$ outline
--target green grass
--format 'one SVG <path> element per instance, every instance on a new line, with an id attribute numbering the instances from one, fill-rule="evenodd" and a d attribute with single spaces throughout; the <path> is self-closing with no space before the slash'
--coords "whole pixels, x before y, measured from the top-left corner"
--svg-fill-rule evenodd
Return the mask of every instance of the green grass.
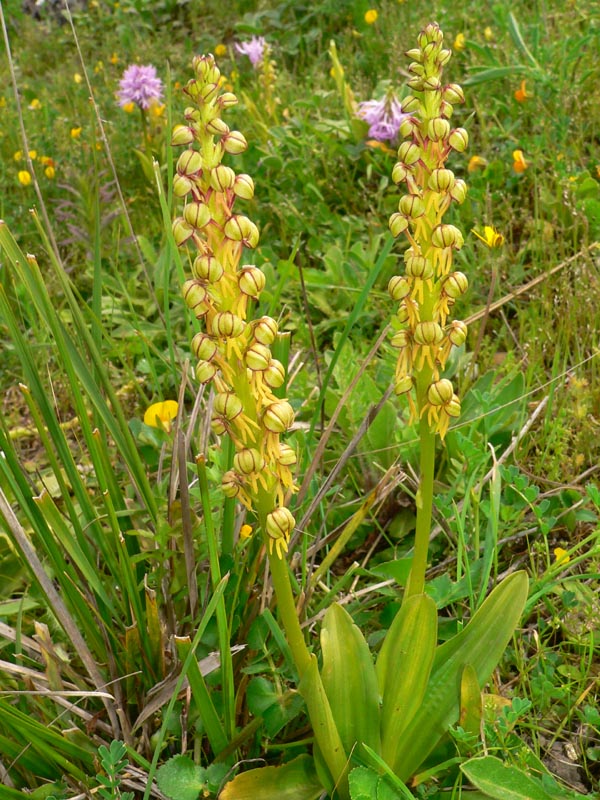
<path id="1" fill-rule="evenodd" d="M 447 79 L 463 84 L 467 101 L 454 115 L 470 132 L 469 150 L 449 165 L 470 185 L 467 201 L 449 214 L 467 240 L 456 264 L 469 278 L 469 293 L 456 309 L 472 321 L 467 346 L 447 367 L 463 398 L 463 411 L 439 452 L 427 588 L 439 608 L 439 640 L 448 640 L 478 608 L 491 585 L 506 573 L 524 567 L 531 578 L 527 611 L 485 695 L 482 744 L 456 726 L 445 744 L 448 769 L 411 790 L 422 797 L 460 797 L 458 760 L 486 752 L 538 776 L 545 768 L 579 792 L 600 792 L 599 648 L 600 381 L 598 372 L 600 197 L 598 52 L 600 24 L 592 3 L 583 0 L 481 4 L 379 2 L 377 23 L 366 25 L 367 2 L 163 2 L 91 0 L 87 11 L 73 10 L 73 25 L 44 12 L 36 21 L 11 0 L 2 6 L 11 57 L 3 47 L 0 75 L 0 333 L 3 339 L 0 384 L 0 798 L 36 790 L 35 796 L 66 798 L 91 789 L 114 768 L 110 797 L 150 795 L 149 775 L 183 751 L 193 759 L 198 786 L 214 797 L 233 764 L 261 757 L 275 765 L 310 750 L 311 733 L 257 539 L 237 543 L 242 517 L 217 487 L 232 455 L 209 430 L 207 402 L 189 367 L 192 320 L 179 294 L 189 267 L 170 239 L 174 158 L 169 127 L 182 118 L 192 55 L 227 47 L 217 61 L 240 102 L 228 119 L 250 142 L 234 167 L 253 176 L 257 193 L 244 209 L 261 230 L 260 246 L 245 257 L 263 266 L 268 283 L 255 312 L 273 315 L 292 336 L 287 395 L 298 415 L 289 442 L 302 454 L 293 579 L 302 599 L 307 641 L 318 654 L 319 618 L 337 596 L 376 649 L 399 607 L 414 539 L 417 430 L 396 398 L 388 399 L 357 442 L 352 439 L 392 381 L 395 355 L 388 338 L 372 353 L 394 310 L 385 289 L 400 257 L 386 226 L 399 198 L 390 176 L 396 155 L 365 143 L 365 130 L 349 117 L 332 75 L 328 51 L 332 38 L 357 101 L 381 95 L 388 85 L 404 93 L 407 50 L 424 24 L 436 18 L 451 45 L 460 32 L 467 41 L 451 60 Z M 154 64 L 166 85 L 166 109 L 151 120 L 151 138 L 145 145 L 139 115 L 121 110 L 114 98 L 123 69 L 130 63 Z M 254 34 L 266 35 L 278 69 L 271 108 L 254 70 L 233 44 Z M 146 407 L 163 399 L 180 399 L 180 417 L 170 433 L 142 424 Z M 503 247 L 489 251 L 469 231 L 493 224 L 506 238 Z M 522 150 L 530 166 L 520 175 L 513 169 L 513 151 Z M 103 749 L 123 740 L 112 767 Z M 34 172 L 39 188 L 18 181 L 24 169 Z M 524 79 L 529 96 L 519 103 L 514 95 Z M 556 547 L 566 549 L 571 560 L 557 563 Z M 474 154 L 485 162 L 469 171 Z"/>

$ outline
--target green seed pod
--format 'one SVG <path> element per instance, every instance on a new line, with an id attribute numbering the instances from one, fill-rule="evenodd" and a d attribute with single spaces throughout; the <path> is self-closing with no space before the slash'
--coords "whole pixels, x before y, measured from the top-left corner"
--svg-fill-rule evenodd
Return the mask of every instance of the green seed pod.
<path id="1" fill-rule="evenodd" d="M 172 232 L 177 246 L 181 246 L 187 242 L 194 234 L 194 228 L 190 225 L 181 217 L 177 217 L 172 224 Z"/>
<path id="2" fill-rule="evenodd" d="M 451 131 L 448 141 L 451 147 L 457 152 L 461 153 L 465 151 L 468 145 L 468 134 L 466 130 L 462 128 L 457 128 Z"/>
<path id="3" fill-rule="evenodd" d="M 253 331 L 253 335 L 256 340 L 262 344 L 267 345 L 271 345 L 275 340 L 278 330 L 278 326 L 275 320 L 267 316 L 263 316 L 255 321 Z"/>
<path id="4" fill-rule="evenodd" d="M 242 334 L 245 327 L 245 323 L 241 318 L 229 311 L 224 311 L 216 314 L 212 321 L 212 332 L 214 336 L 226 338 L 235 338 Z"/>
<path id="5" fill-rule="evenodd" d="M 430 280 L 434 275 L 434 268 L 432 263 L 422 256 L 411 256 L 406 259 L 406 273 L 408 276 L 422 280 Z"/>
<path id="6" fill-rule="evenodd" d="M 388 283 L 388 292 L 394 301 L 399 302 L 405 298 L 410 293 L 412 286 L 405 276 L 393 276 Z"/>
<path id="7" fill-rule="evenodd" d="M 276 359 L 272 358 L 263 374 L 263 379 L 268 386 L 273 389 L 276 389 L 282 386 L 285 380 L 285 369 L 282 363 Z"/>
<path id="8" fill-rule="evenodd" d="M 259 237 L 258 230 L 252 221 L 246 217 L 241 215 L 233 215 L 226 223 L 224 227 L 224 232 L 226 237 L 234 241 L 240 241 L 248 247 L 253 248 L 257 245 Z"/>
<path id="9" fill-rule="evenodd" d="M 191 342 L 191 347 L 192 351 L 197 358 L 204 361 L 211 361 L 218 352 L 218 345 L 215 339 L 202 332 L 199 332 L 194 335 Z"/>
<path id="10" fill-rule="evenodd" d="M 392 235 L 396 238 L 402 233 L 408 229 L 409 225 L 409 221 L 407 217 L 397 212 L 392 214 L 389 220 L 389 227 Z"/>
<path id="11" fill-rule="evenodd" d="M 245 362 L 247 367 L 253 371 L 263 371 L 268 368 L 272 357 L 269 347 L 258 342 L 254 342 L 247 349 L 245 353 Z"/>
<path id="12" fill-rule="evenodd" d="M 208 361 L 201 360 L 196 364 L 195 374 L 198 381 L 203 384 L 210 382 L 216 375 L 218 371 L 218 367 L 213 363 Z"/>
<path id="13" fill-rule="evenodd" d="M 261 471 L 265 465 L 265 460 L 261 453 L 256 448 L 243 448 L 234 455 L 233 462 L 233 469 L 242 475 L 249 475 Z"/>
<path id="14" fill-rule="evenodd" d="M 215 283 L 224 275 L 224 269 L 217 259 L 210 255 L 200 255 L 195 258 L 192 267 L 193 274 L 196 279 L 210 283 Z"/>
<path id="15" fill-rule="evenodd" d="M 251 177 L 246 174 L 241 174 L 236 176 L 235 181 L 233 186 L 233 190 L 236 196 L 242 199 L 249 200 L 253 198 L 254 194 L 254 183 Z"/>
<path id="16" fill-rule="evenodd" d="M 468 279 L 462 272 L 458 271 L 452 273 L 446 277 L 443 283 L 442 288 L 443 293 L 449 298 L 456 299 L 463 295 L 468 290 Z"/>
<path id="17" fill-rule="evenodd" d="M 417 163 L 421 159 L 422 155 L 420 147 L 413 142 L 407 141 L 401 144 L 398 150 L 398 160 L 409 166 Z"/>
<path id="18" fill-rule="evenodd" d="M 467 325 L 462 321 L 458 320 L 454 320 L 450 325 L 447 334 L 449 340 L 454 346 L 461 347 L 465 342 L 467 337 L 468 331 Z"/>
<path id="19" fill-rule="evenodd" d="M 206 226 L 211 220 L 211 214 L 209 206 L 207 204 L 200 202 L 191 202 L 186 205 L 183 211 L 183 215 L 186 222 L 195 229 L 199 230 Z"/>
<path id="20" fill-rule="evenodd" d="M 425 211 L 425 204 L 420 196 L 412 194 L 409 194 L 402 196 L 399 202 L 399 212 L 412 219 L 415 219 L 424 215 Z"/>
<path id="21" fill-rule="evenodd" d="M 191 179 L 183 175 L 175 174 L 173 181 L 173 192 L 176 197 L 180 198 L 184 197 L 192 190 L 194 183 Z"/>
<path id="22" fill-rule="evenodd" d="M 200 152 L 190 148 L 182 152 L 177 162 L 176 170 L 179 175 L 184 175 L 188 177 L 196 176 L 201 170 L 203 161 Z"/>
<path id="23" fill-rule="evenodd" d="M 433 246 L 441 248 L 451 247 L 457 250 L 463 246 L 464 240 L 461 231 L 453 225 L 445 224 L 440 224 L 433 229 L 431 239 Z"/>
<path id="24" fill-rule="evenodd" d="M 174 126 L 171 139 L 171 146 L 183 146 L 192 144 L 194 141 L 194 134 L 191 128 L 181 124 L 179 124 Z"/>
<path id="25" fill-rule="evenodd" d="M 243 405 L 238 396 L 232 393 L 222 392 L 215 395 L 213 407 L 214 413 L 229 421 L 232 421 L 243 412 Z"/>
<path id="26" fill-rule="evenodd" d="M 266 534 L 275 540 L 283 538 L 287 542 L 289 539 L 296 523 L 294 518 L 290 511 L 285 507 L 279 507 L 267 515 L 266 520 Z"/>
<path id="27" fill-rule="evenodd" d="M 428 134 L 430 139 L 437 142 L 445 140 L 450 133 L 450 125 L 448 121 L 441 117 L 437 117 L 430 120 L 428 126 Z"/>
<path id="28" fill-rule="evenodd" d="M 296 453 L 294 449 L 288 445 L 284 443 L 280 443 L 279 448 L 279 455 L 277 458 L 278 463 L 288 467 L 294 466 L 297 462 L 297 457 Z"/>
<path id="29" fill-rule="evenodd" d="M 434 406 L 438 406 L 445 405 L 452 400 L 453 392 L 453 387 L 451 381 L 445 379 L 441 379 L 431 384 L 427 391 L 427 398 L 429 403 Z"/>
<path id="30" fill-rule="evenodd" d="M 252 266 L 246 266 L 238 273 L 238 283 L 240 291 L 247 296 L 257 299 L 264 288 L 266 284 L 266 279 L 264 274 L 258 267 Z"/>
<path id="31" fill-rule="evenodd" d="M 416 343 L 422 346 L 434 346 L 440 344 L 444 338 L 444 334 L 442 329 L 438 323 L 431 321 L 424 321 L 417 323 L 414 333 L 414 339 Z"/>
<path id="32" fill-rule="evenodd" d="M 231 131 L 220 140 L 224 148 L 225 152 L 235 155 L 243 152 L 247 149 L 248 145 L 246 140 L 242 133 L 238 131 Z"/>
<path id="33" fill-rule="evenodd" d="M 210 171 L 210 184 L 212 188 L 219 192 L 223 192 L 234 187 L 236 176 L 234 170 L 222 164 L 220 164 Z"/>
<path id="34" fill-rule="evenodd" d="M 294 412 L 292 406 L 286 401 L 277 401 L 267 406 L 263 414 L 262 421 L 264 426 L 269 432 L 276 433 L 283 433 L 288 430 L 294 420 Z"/>
<path id="35" fill-rule="evenodd" d="M 437 192 L 444 193 L 450 191 L 454 187 L 456 180 L 453 172 L 448 169 L 433 169 L 428 181 L 428 187 Z"/>

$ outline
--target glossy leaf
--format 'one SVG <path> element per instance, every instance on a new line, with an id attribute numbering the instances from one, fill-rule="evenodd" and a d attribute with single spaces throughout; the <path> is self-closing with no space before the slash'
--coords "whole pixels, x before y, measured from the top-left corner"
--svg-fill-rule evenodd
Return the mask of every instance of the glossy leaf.
<path id="1" fill-rule="evenodd" d="M 306 755 L 302 755 L 297 758 L 279 767 L 270 766 L 252 770 L 237 775 L 233 780 L 226 784 L 219 796 L 221 800 L 315 800 L 323 793 L 323 788 L 317 776 L 312 759 Z"/>
<path id="2" fill-rule="evenodd" d="M 490 756 L 475 758 L 461 765 L 461 769 L 471 783 L 493 800 L 556 800 L 557 796 L 547 792 L 539 781 L 529 776 L 512 766 L 505 765 L 500 759 Z M 566 800 L 568 797 L 577 797 L 577 794 L 567 793 L 561 796 Z"/>

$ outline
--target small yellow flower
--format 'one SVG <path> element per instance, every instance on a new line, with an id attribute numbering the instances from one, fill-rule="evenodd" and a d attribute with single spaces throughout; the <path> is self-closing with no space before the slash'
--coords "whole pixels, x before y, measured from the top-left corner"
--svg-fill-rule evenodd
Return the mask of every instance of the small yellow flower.
<path id="1" fill-rule="evenodd" d="M 570 557 L 567 551 L 560 547 L 558 547 L 553 550 L 555 557 L 555 565 L 567 565 L 570 561 Z"/>
<path id="2" fill-rule="evenodd" d="M 15 162 L 18 162 L 22 160 L 23 156 L 23 153 L 20 149 L 13 154 L 13 158 Z"/>
<path id="3" fill-rule="evenodd" d="M 83 80 L 82 74 L 76 73 L 73 75 L 73 79 L 76 84 L 81 84 Z"/>
<path id="4" fill-rule="evenodd" d="M 28 170 L 22 170 L 18 172 L 18 179 L 20 184 L 24 186 L 29 186 L 32 181 L 32 177 Z"/>
<path id="5" fill-rule="evenodd" d="M 55 169 L 53 165 L 47 165 L 44 170 L 45 176 L 49 179 L 53 179 L 55 176 Z"/>
<path id="6" fill-rule="evenodd" d="M 39 158 L 40 162 L 44 167 L 49 166 L 54 166 L 54 162 L 52 158 L 44 155 Z"/>
<path id="7" fill-rule="evenodd" d="M 70 135 L 72 139 L 79 139 L 82 131 L 82 127 L 80 125 L 79 127 L 75 127 L 71 128 L 70 133 Z"/>
<path id="8" fill-rule="evenodd" d="M 29 111 L 30 110 L 37 110 L 41 109 L 42 105 L 39 99 L 38 98 L 34 98 L 28 106 Z"/>
<path id="9" fill-rule="evenodd" d="M 370 139 L 365 141 L 365 145 L 373 149 L 378 149 L 386 153 L 391 155 L 395 155 L 397 151 L 392 149 L 385 145 L 385 143 L 379 141 L 374 139 Z"/>
<path id="10" fill-rule="evenodd" d="M 377 21 L 378 17 L 378 11 L 375 9 L 370 9 L 365 13 L 364 18 L 365 22 L 369 25 L 373 25 Z"/>
<path id="11" fill-rule="evenodd" d="M 529 162 L 525 158 L 522 150 L 514 150 L 513 153 L 513 169 L 518 173 L 522 173 L 529 167 Z"/>
<path id="12" fill-rule="evenodd" d="M 122 106 L 122 109 L 127 113 L 131 113 L 134 111 L 135 107 L 135 103 L 133 102 L 129 102 Z"/>
<path id="13" fill-rule="evenodd" d="M 167 400 L 152 404 L 146 411 L 144 415 L 144 423 L 149 426 L 160 428 L 168 432 L 171 428 L 171 421 L 177 416 L 178 410 L 178 405 L 177 401 L 171 400 Z"/>
<path id="14" fill-rule="evenodd" d="M 37 151 L 35 150 L 29 150 L 28 153 L 29 157 L 32 161 L 37 159 Z"/>
<path id="15" fill-rule="evenodd" d="M 0 96 L 0 108 L 3 108 L 7 106 L 7 102 L 5 97 L 4 96 Z"/>
<path id="16" fill-rule="evenodd" d="M 465 35 L 461 32 L 456 35 L 453 46 L 454 50 L 459 51 L 463 51 L 466 47 L 466 39 Z"/>
<path id="17" fill-rule="evenodd" d="M 112 65 L 117 65 L 120 61 L 119 57 L 116 52 L 113 52 L 109 60 Z"/>
<path id="18" fill-rule="evenodd" d="M 478 169 L 484 169 L 487 165 L 487 160 L 477 155 L 473 155 L 470 159 L 467 168 L 469 173 L 475 172 Z"/>
<path id="19" fill-rule="evenodd" d="M 523 80 L 520 85 L 520 88 L 515 91 L 514 94 L 515 100 L 520 103 L 524 103 L 529 98 L 533 96 L 533 94 L 527 91 L 526 84 L 526 80 Z"/>
<path id="20" fill-rule="evenodd" d="M 471 231 L 485 244 L 490 248 L 498 248 L 502 246 L 505 240 L 503 235 L 493 226 L 484 226 L 484 234 L 482 235 L 474 229 Z"/>
<path id="21" fill-rule="evenodd" d="M 220 57 L 224 57 L 227 53 L 227 48 L 225 44 L 221 43 L 216 45 L 215 50 L 215 56 Z"/>
<path id="22" fill-rule="evenodd" d="M 152 116 L 158 118 L 162 116 L 165 110 L 166 106 L 163 104 L 153 103 L 150 110 Z"/>
<path id="23" fill-rule="evenodd" d="M 490 26 L 486 26 L 483 32 L 485 40 L 488 41 L 492 41 L 494 38 L 494 34 L 492 29 Z"/>
<path id="24" fill-rule="evenodd" d="M 94 67 L 94 73 L 97 74 L 101 73 L 104 69 L 104 64 L 102 60 L 99 60 Z"/>
<path id="25" fill-rule="evenodd" d="M 230 80 L 233 81 L 237 80 L 238 76 L 239 78 L 239 73 L 235 69 L 231 71 L 230 76 Z"/>
<path id="26" fill-rule="evenodd" d="M 252 529 L 251 525 L 245 524 L 244 523 L 241 527 L 240 532 L 240 536 L 242 539 L 246 539 L 251 537 L 252 533 Z"/>

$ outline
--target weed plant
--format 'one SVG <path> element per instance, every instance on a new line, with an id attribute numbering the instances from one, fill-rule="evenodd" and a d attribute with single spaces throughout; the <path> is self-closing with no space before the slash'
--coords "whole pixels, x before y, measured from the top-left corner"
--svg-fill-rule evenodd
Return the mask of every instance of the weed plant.
<path id="1" fill-rule="evenodd" d="M 259 797 L 255 784 L 294 796 L 479 798 L 597 796 L 600 788 L 598 466 L 600 462 L 598 352 L 600 168 L 596 145 L 600 105 L 596 59 L 600 35 L 598 15 L 588 0 L 451 4 L 441 0 L 421 9 L 408 2 L 230 3 L 130 0 L 37 6 L 35 18 L 12 0 L 1 6 L 3 37 L 0 103 L 0 393 L 0 798 L 36 797 Z M 443 222 L 463 232 L 464 245 L 453 253 L 452 271 L 468 276 L 469 294 L 457 298 L 451 314 L 468 325 L 468 336 L 451 349 L 436 381 L 451 381 L 462 408 L 435 445 L 430 526 L 422 523 L 422 404 L 412 414 L 398 391 L 398 281 L 406 245 L 387 228 L 407 190 L 392 179 L 402 138 L 377 140 L 360 112 L 360 102 L 410 95 L 407 52 L 433 18 L 439 22 L 451 53 L 443 82 L 463 86 L 465 104 L 454 103 L 451 127 L 468 130 L 469 148 L 450 157 L 448 168 L 469 187 L 463 203 L 451 203 Z M 183 89 L 200 54 L 214 53 L 223 91 L 239 100 L 223 115 L 230 131 L 242 131 L 247 147 L 231 147 L 222 162 L 243 178 L 234 210 L 255 224 L 261 238 L 242 236 L 245 279 L 244 322 L 272 319 L 279 334 L 268 343 L 284 381 L 269 387 L 278 410 L 264 439 L 267 459 L 281 431 L 287 472 L 247 471 L 249 487 L 222 478 L 246 466 L 223 403 L 231 388 L 199 382 L 195 367 L 206 320 L 190 293 L 193 270 L 170 227 L 184 206 L 174 176 L 189 178 L 171 141 L 191 104 Z M 456 668 L 453 697 L 458 709 L 422 760 L 406 751 L 394 712 L 383 722 L 399 741 L 378 750 L 380 695 L 347 666 L 403 671 L 404 687 L 435 644 L 443 655 L 468 638 L 474 619 L 503 620 L 484 599 L 524 570 L 529 577 L 529 599 L 496 668 Z M 131 64 L 155 66 L 164 94 L 148 109 L 118 105 L 119 80 Z M 413 665 L 389 643 L 411 612 L 430 633 L 412 640 Z M 267 48 L 256 65 L 236 45 L 264 36 Z M 346 756 L 335 761 L 335 728 Z"/>

